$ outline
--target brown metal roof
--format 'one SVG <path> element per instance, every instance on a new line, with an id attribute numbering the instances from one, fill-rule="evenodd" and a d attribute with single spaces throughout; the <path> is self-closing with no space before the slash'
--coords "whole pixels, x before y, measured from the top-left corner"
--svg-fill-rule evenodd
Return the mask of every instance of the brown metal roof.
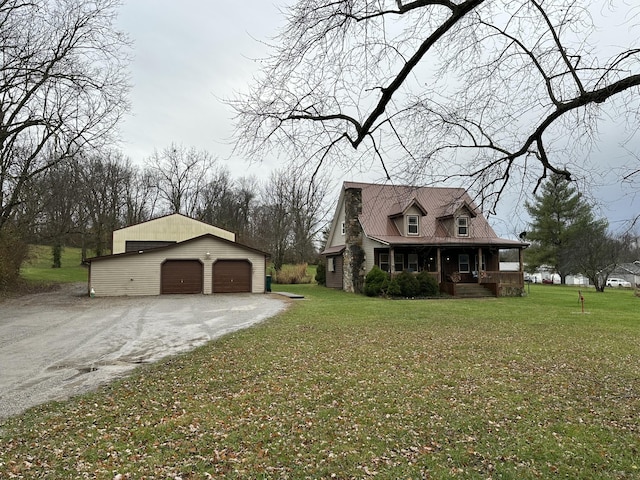
<path id="1" fill-rule="evenodd" d="M 334 246 L 326 248 L 322 253 L 321 251 L 321 255 L 333 255 L 342 253 L 345 249 L 345 245 L 337 245 L 339 246 Z"/>
<path id="2" fill-rule="evenodd" d="M 364 232 L 367 236 L 388 244 L 468 245 L 481 243 L 507 247 L 526 246 L 521 242 L 499 238 L 466 191 L 462 188 L 402 186 L 350 182 L 345 182 L 343 188 L 360 188 L 362 192 L 362 212 L 359 217 Z M 406 237 L 400 235 L 392 219 L 414 203 L 427 214 L 421 217 L 418 236 Z M 469 218 L 471 237 L 463 238 L 446 236 L 440 220 L 453 216 L 461 207 L 469 209 Z"/>

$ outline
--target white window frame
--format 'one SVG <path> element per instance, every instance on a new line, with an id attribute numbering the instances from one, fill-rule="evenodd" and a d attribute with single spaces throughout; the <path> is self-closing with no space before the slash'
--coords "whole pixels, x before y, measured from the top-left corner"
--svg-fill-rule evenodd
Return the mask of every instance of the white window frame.
<path id="1" fill-rule="evenodd" d="M 389 260 L 389 253 L 380 253 L 379 256 L 379 265 L 378 265 L 380 269 L 386 272 L 389 272 L 390 267 Z"/>
<path id="2" fill-rule="evenodd" d="M 407 218 L 407 235 L 416 236 L 420 235 L 419 234 L 419 216 L 417 215 L 408 215 Z M 412 231 L 412 227 L 415 227 L 415 231 Z"/>
<path id="3" fill-rule="evenodd" d="M 341 235 L 344 236 L 346 234 L 346 230 L 345 221 L 342 221 L 341 224 Z"/>
<path id="4" fill-rule="evenodd" d="M 458 257 L 458 271 L 461 273 L 469 273 L 470 271 L 470 261 L 469 254 L 459 254 Z M 466 268 L 463 268 L 464 265 L 466 265 Z"/>
<path id="5" fill-rule="evenodd" d="M 469 217 L 465 216 L 461 216 L 456 218 L 456 229 L 458 237 L 469 237 Z"/>
<path id="6" fill-rule="evenodd" d="M 330 272 L 335 272 L 335 258 L 333 257 L 328 257 L 327 260 L 327 270 Z"/>

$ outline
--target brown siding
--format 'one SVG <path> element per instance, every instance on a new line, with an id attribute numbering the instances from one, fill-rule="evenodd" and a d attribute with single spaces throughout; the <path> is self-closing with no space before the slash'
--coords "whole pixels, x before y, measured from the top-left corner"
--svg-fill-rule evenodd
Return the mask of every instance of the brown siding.
<path id="1" fill-rule="evenodd" d="M 343 256 L 336 256 L 331 258 L 335 259 L 334 260 L 334 267 L 335 271 L 332 272 L 326 271 L 326 284 L 328 288 L 332 288 L 343 289 Z"/>
<path id="2" fill-rule="evenodd" d="M 213 264 L 213 293 L 240 293 L 251 292 L 251 274 L 252 268 L 250 263 L 246 260 L 219 260 Z"/>

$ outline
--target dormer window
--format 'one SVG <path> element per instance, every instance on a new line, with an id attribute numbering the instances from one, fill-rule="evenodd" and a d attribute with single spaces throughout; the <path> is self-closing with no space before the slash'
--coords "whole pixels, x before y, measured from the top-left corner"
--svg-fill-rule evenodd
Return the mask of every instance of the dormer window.
<path id="1" fill-rule="evenodd" d="M 419 216 L 417 215 L 408 215 L 407 218 L 407 233 L 408 235 L 417 236 L 419 233 Z"/>
<path id="2" fill-rule="evenodd" d="M 465 216 L 459 216 L 461 217 L 457 217 L 456 222 L 457 232 L 457 236 L 462 237 L 468 237 L 469 235 L 469 218 Z"/>

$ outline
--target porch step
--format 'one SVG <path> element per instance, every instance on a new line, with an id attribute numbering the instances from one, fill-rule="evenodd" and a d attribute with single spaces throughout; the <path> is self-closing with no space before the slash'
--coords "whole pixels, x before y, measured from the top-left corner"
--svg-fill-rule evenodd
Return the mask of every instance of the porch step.
<path id="1" fill-rule="evenodd" d="M 490 298 L 495 296 L 492 291 L 487 288 L 481 284 L 475 283 L 458 283 L 456 286 L 456 297 L 463 298 Z"/>

